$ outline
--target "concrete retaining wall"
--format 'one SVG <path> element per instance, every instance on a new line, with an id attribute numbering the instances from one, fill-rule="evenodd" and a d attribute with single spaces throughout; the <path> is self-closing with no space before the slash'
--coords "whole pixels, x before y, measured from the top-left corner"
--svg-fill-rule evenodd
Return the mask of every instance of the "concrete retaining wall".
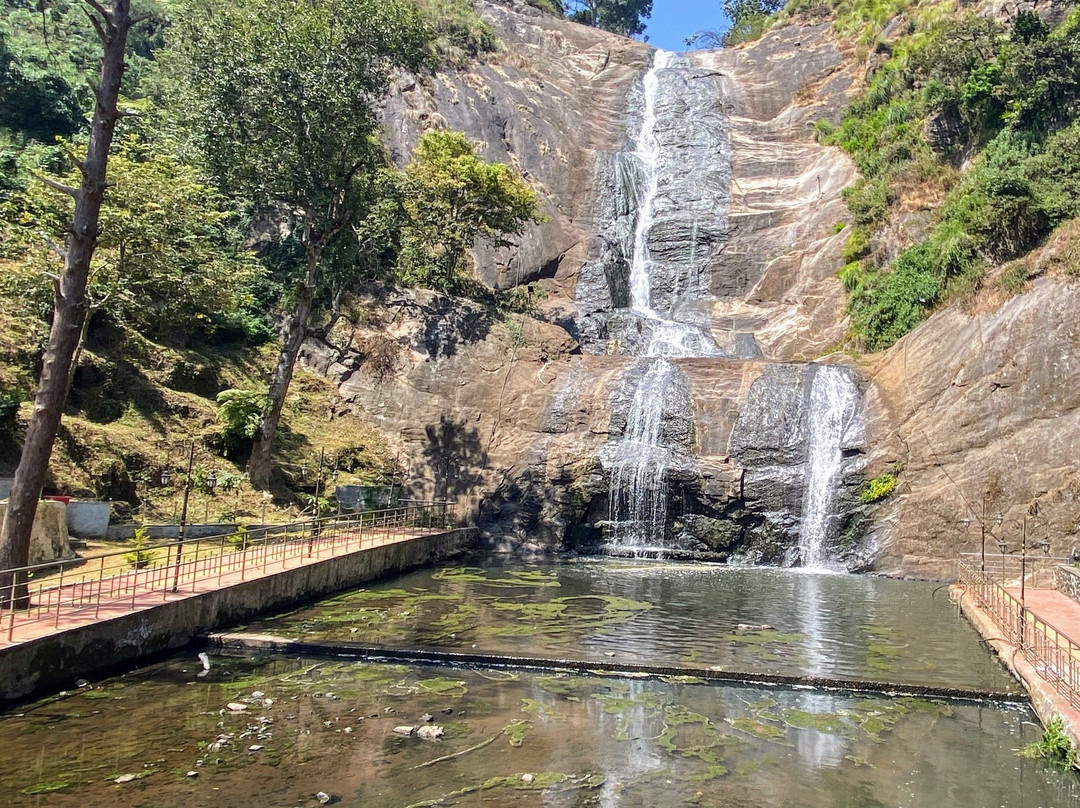
<path id="1" fill-rule="evenodd" d="M 67 505 L 67 525 L 69 534 L 83 539 L 105 539 L 109 525 L 111 512 L 111 504 L 107 502 L 85 502 L 71 500 Z"/>
<path id="2" fill-rule="evenodd" d="M 360 551 L 268 575 L 258 579 L 149 608 L 0 650 L 0 700 L 15 700 L 74 686 L 77 679 L 135 662 L 142 658 L 179 649 L 200 634 L 265 613 L 290 609 L 302 603 L 390 575 L 455 556 L 475 549 L 476 529 L 462 529 Z"/>
<path id="3" fill-rule="evenodd" d="M 232 523 L 185 524 L 185 539 L 206 538 L 227 535 L 236 532 L 240 524 Z M 149 524 L 141 526 L 146 529 L 148 538 L 153 539 L 176 539 L 179 535 L 179 526 L 175 524 Z M 120 541 L 132 539 L 139 525 L 129 524 L 109 525 L 105 536 L 112 541 Z M 248 526 L 249 531 L 253 526 Z"/>

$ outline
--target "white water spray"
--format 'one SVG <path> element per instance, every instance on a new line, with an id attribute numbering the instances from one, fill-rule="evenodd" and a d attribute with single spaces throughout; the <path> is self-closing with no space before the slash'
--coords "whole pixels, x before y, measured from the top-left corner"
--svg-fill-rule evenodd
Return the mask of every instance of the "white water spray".
<path id="1" fill-rule="evenodd" d="M 803 566 L 810 568 L 827 568 L 829 559 L 828 544 L 836 528 L 835 502 L 838 485 L 842 473 L 844 438 L 859 410 L 860 394 L 849 370 L 838 366 L 822 365 L 817 368 L 811 386 L 808 405 L 807 457 L 800 534 L 800 550 Z"/>

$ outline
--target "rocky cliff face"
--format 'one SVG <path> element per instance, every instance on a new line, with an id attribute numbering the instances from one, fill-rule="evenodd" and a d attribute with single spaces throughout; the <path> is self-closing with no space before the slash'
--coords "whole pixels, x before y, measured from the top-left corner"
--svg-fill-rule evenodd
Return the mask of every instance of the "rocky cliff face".
<path id="1" fill-rule="evenodd" d="M 870 443 L 874 448 L 871 468 L 879 472 L 898 462 L 905 465 L 897 495 L 875 511 L 872 535 L 878 567 L 892 574 L 948 578 L 955 574 L 956 551 L 980 552 L 984 506 L 987 514 L 987 554 L 997 554 L 996 538 L 1006 539 L 1009 552 L 1019 550 L 1027 516 L 1029 540 L 1049 536 L 1052 553 L 1065 555 L 1076 545 L 1080 508 L 1080 326 L 1075 319 L 1080 293 L 1075 283 L 1042 277 L 1025 294 L 1003 301 L 988 293 L 971 314 L 954 307 L 940 312 L 882 355 L 866 362 L 874 396 Z M 997 513 L 1003 514 L 1003 525 L 995 525 Z"/>
<path id="2" fill-rule="evenodd" d="M 505 47 L 484 64 L 422 78 L 400 76 L 385 112 L 390 148 L 403 161 L 425 127 L 461 129 L 481 144 L 485 157 L 514 164 L 540 190 L 549 222 L 525 234 L 515 248 L 475 250 L 476 271 L 490 285 L 505 287 L 538 279 L 546 293 L 534 316 L 497 316 L 479 307 L 424 292 L 373 293 L 322 342 L 308 342 L 303 361 L 335 380 L 348 403 L 378 425 L 398 449 L 415 495 L 455 497 L 466 503 L 497 548 L 544 550 L 595 545 L 609 516 L 608 475 L 600 459 L 625 432 L 635 365 L 609 338 L 607 323 L 624 299 L 628 233 L 634 226 L 637 178 L 627 154 L 643 113 L 641 80 L 653 57 L 651 49 L 637 42 L 543 16 L 521 3 L 479 1 L 476 7 L 496 30 Z M 657 137 L 696 164 L 663 167 L 649 247 L 673 270 L 654 292 L 660 308 L 702 325 L 731 360 L 678 359 L 679 385 L 693 403 L 665 423 L 683 459 L 670 470 L 670 535 L 685 546 L 779 562 L 789 552 L 803 505 L 808 397 L 814 367 L 774 364 L 819 356 L 844 333 L 842 290 L 835 278 L 845 213 L 839 193 L 854 171 L 842 153 L 815 144 L 809 124 L 843 105 L 851 80 L 844 56 L 819 27 L 787 28 L 745 49 L 691 55 L 660 81 L 680 83 L 657 110 Z M 851 495 L 862 481 L 862 438 L 848 445 L 843 477 L 845 530 L 856 514 Z M 376 381 L 368 359 L 381 333 L 401 346 L 395 372 Z"/>

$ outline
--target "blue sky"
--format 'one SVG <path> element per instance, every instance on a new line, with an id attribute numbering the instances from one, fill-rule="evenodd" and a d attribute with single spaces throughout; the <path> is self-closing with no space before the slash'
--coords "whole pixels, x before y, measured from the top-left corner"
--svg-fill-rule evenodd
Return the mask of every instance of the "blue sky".
<path id="1" fill-rule="evenodd" d="M 726 21 L 721 13 L 721 0 L 654 0 L 652 13 L 647 23 L 646 35 L 650 44 L 666 50 L 681 51 L 688 49 L 684 42 L 685 38 L 702 29 L 720 29 Z"/>

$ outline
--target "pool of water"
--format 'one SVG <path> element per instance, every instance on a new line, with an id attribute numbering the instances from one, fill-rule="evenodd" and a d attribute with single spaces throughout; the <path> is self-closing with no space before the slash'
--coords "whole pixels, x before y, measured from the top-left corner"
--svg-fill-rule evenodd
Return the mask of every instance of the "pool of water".
<path id="1" fill-rule="evenodd" d="M 524 564 L 493 561 L 482 566 L 425 570 L 320 602 L 313 606 L 248 625 L 247 630 L 305 640 L 348 641 L 391 648 L 427 649 L 695 667 L 747 672 L 852 678 L 895 683 L 1019 691 L 1019 686 L 990 653 L 938 584 L 864 576 L 825 574 L 707 564 L 595 559 Z"/>
<path id="2" fill-rule="evenodd" d="M 0 805 L 93 808 L 124 806 L 315 806 L 317 792 L 327 793 L 336 805 L 372 808 L 467 806 L 521 808 L 682 806 L 840 808 L 975 806 L 1080 806 L 1076 777 L 1017 756 L 1015 750 L 1040 735 L 1027 707 L 843 696 L 790 689 L 724 686 L 683 679 L 666 681 L 407 666 L 327 660 L 214 658 L 208 673 L 191 654 L 0 718 Z M 395 726 L 440 726 L 443 735 L 433 740 L 395 733 Z"/>

